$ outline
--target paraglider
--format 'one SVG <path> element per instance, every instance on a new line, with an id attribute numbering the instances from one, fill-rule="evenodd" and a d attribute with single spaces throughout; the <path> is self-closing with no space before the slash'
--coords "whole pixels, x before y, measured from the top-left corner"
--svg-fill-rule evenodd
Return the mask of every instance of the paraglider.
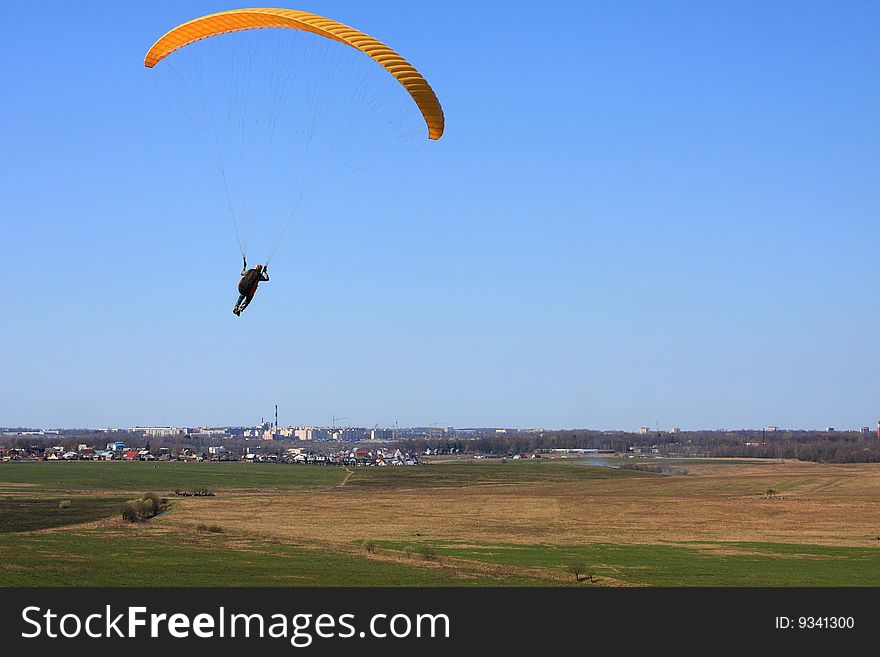
<path id="1" fill-rule="evenodd" d="M 240 294 L 232 313 L 238 316 L 246 309 L 253 299 L 255 293 L 260 282 L 268 282 L 269 278 L 266 267 L 258 263 L 254 268 L 248 269 L 246 258 L 244 258 L 241 274 L 242 277 L 238 285 L 238 290 Z"/>
<path id="2" fill-rule="evenodd" d="M 315 191 L 341 172 L 360 173 L 370 166 L 381 166 L 381 156 L 387 154 L 392 167 L 400 166 L 404 149 L 427 129 L 428 140 L 438 140 L 445 131 L 445 116 L 436 95 L 422 74 L 392 48 L 360 31 L 333 20 L 303 11 L 272 8 L 254 8 L 225 11 L 203 16 L 177 26 L 153 43 L 143 62 L 151 70 L 158 65 L 157 85 L 166 92 L 169 106 L 189 118 L 193 134 L 202 141 L 223 185 L 213 196 L 229 215 L 245 265 L 239 285 L 240 298 L 233 311 L 238 316 L 250 304 L 260 281 L 268 281 L 266 270 L 295 218 L 315 195 Z M 269 250 L 262 264 L 248 270 L 246 266 L 251 229 L 274 218 L 278 228 L 269 233 Z"/>
<path id="3" fill-rule="evenodd" d="M 169 31 L 152 46 L 145 57 L 145 66 L 151 68 L 174 51 L 200 40 L 227 33 L 260 28 L 285 28 L 309 32 L 350 46 L 367 54 L 399 81 L 416 103 L 423 115 L 428 128 L 430 139 L 437 140 L 443 135 L 445 122 L 443 112 L 435 93 L 421 74 L 401 56 L 388 46 L 357 30 L 336 21 L 303 11 L 268 8 L 252 8 L 225 11 L 204 16 L 185 23 Z"/>

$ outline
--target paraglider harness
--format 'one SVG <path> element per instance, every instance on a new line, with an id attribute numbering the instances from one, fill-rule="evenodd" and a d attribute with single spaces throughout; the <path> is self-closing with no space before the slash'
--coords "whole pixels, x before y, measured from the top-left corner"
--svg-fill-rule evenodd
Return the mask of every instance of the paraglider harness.
<path id="1" fill-rule="evenodd" d="M 262 267 L 258 266 L 248 270 L 245 256 L 243 258 L 242 277 L 238 285 L 238 289 L 240 296 L 233 311 L 238 316 L 249 304 L 252 300 L 257 288 L 258 284 L 263 281 L 268 281 L 267 266 Z"/>
<path id="2" fill-rule="evenodd" d="M 238 290 L 241 295 L 248 296 L 257 286 L 262 281 L 268 281 L 268 275 L 266 272 L 266 268 L 259 270 L 255 268 L 248 270 L 243 268 L 242 273 L 242 277 L 238 285 Z"/>

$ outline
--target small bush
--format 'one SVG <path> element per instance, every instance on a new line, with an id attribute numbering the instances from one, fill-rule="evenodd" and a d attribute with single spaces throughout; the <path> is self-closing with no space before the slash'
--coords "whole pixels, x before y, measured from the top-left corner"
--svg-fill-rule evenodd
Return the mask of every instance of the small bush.
<path id="1" fill-rule="evenodd" d="M 637 463 L 624 463 L 617 467 L 622 470 L 642 472 L 667 476 L 688 476 L 688 470 L 684 468 L 652 465 Z"/>
<path id="2" fill-rule="evenodd" d="M 414 556 L 415 548 L 412 547 L 414 546 L 407 545 L 402 548 L 403 554 L 409 558 L 411 558 Z"/>
<path id="3" fill-rule="evenodd" d="M 120 505 L 120 509 L 123 520 L 130 522 L 136 522 L 141 521 L 140 500 L 130 500 Z"/>
<path id="4" fill-rule="evenodd" d="M 129 522 L 142 522 L 154 517 L 165 510 L 168 506 L 168 502 L 167 498 L 160 498 L 156 493 L 147 493 L 139 499 L 128 500 L 121 505 L 120 510 L 123 519 Z"/>
<path id="5" fill-rule="evenodd" d="M 58 504 L 58 509 L 69 509 L 71 506 L 71 501 L 69 500 L 60 500 Z"/>
<path id="6" fill-rule="evenodd" d="M 179 488 L 174 491 L 175 496 L 183 496 L 190 497 L 188 496 L 201 497 L 212 497 L 216 494 L 208 489 L 196 489 L 192 490 L 180 489 Z"/>
<path id="7" fill-rule="evenodd" d="M 159 511 L 159 496 L 155 493 L 147 493 L 142 496 L 142 501 L 145 508 L 150 517 L 156 516 Z"/>
<path id="8" fill-rule="evenodd" d="M 210 533 L 223 533 L 224 531 L 223 527 L 215 524 L 211 525 L 203 524 L 199 524 L 196 528 L 197 532 Z"/>
<path id="9" fill-rule="evenodd" d="M 633 464 L 625 463 L 621 465 L 619 469 L 657 474 L 664 474 L 663 468 L 659 466 L 642 464 Z"/>
<path id="10" fill-rule="evenodd" d="M 377 544 L 375 540 L 366 540 L 362 543 L 364 548 L 368 553 L 373 554 L 377 548 Z"/>
<path id="11" fill-rule="evenodd" d="M 419 553 L 423 560 L 427 561 L 431 561 L 437 559 L 437 554 L 436 550 L 432 547 L 427 545 L 423 545 L 418 548 L 417 552 Z"/>

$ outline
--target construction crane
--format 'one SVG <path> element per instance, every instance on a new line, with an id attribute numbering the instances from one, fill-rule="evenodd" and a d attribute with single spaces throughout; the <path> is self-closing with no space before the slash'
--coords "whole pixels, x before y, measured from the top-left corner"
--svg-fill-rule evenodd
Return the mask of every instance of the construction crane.
<path id="1" fill-rule="evenodd" d="M 331 419 L 331 429 L 335 429 L 336 425 L 336 421 L 339 420 L 347 419 L 347 417 L 338 417 L 334 415 Z"/>

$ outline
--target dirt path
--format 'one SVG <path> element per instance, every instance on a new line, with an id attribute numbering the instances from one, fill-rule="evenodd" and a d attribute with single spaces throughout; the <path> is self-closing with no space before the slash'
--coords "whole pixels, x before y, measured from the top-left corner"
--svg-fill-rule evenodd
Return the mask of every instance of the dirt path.
<path id="1" fill-rule="evenodd" d="M 341 488 L 345 486 L 349 479 L 354 473 L 354 471 L 347 467 L 343 469 L 346 471 L 346 475 L 341 483 L 336 486 L 337 488 Z"/>

